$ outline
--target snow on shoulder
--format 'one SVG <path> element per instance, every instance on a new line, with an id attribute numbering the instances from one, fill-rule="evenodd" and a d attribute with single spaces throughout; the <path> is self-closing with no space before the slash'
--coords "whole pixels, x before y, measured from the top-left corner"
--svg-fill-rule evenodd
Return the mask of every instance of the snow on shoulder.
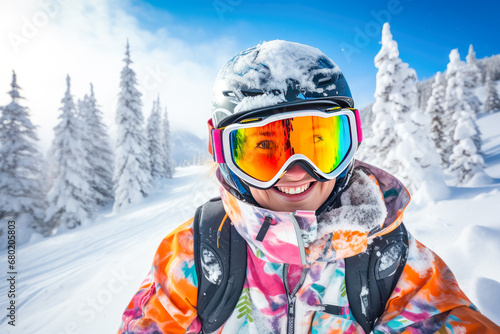
<path id="1" fill-rule="evenodd" d="M 244 96 L 235 109 L 235 113 L 263 106 L 274 105 L 284 101 L 289 82 L 295 82 L 297 87 L 308 92 L 322 94 L 326 90 L 336 89 L 334 84 L 319 89 L 313 80 L 319 73 L 329 77 L 341 72 L 338 66 L 322 52 L 316 48 L 301 44 L 279 40 L 264 42 L 237 55 L 221 70 L 218 77 L 223 77 L 230 85 L 244 89 L 250 87 L 254 90 L 262 90 L 265 95 L 255 96 Z"/>

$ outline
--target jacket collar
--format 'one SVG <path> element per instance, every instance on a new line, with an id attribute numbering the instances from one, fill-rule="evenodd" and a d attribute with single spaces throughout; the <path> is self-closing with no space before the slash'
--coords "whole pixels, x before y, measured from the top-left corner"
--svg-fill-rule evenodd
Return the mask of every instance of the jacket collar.
<path id="1" fill-rule="evenodd" d="M 222 182 L 220 190 L 222 200 L 226 211 L 236 229 L 247 242 L 256 256 L 269 262 L 308 265 L 318 261 L 329 262 L 356 255 L 366 250 L 368 240 L 393 230 L 402 222 L 403 212 L 410 200 L 409 192 L 395 177 L 380 169 L 362 162 L 356 161 L 351 181 L 340 196 L 340 205 L 317 216 L 314 211 L 278 212 L 262 208 L 237 199 L 229 191 L 229 187 Z M 257 240 L 259 232 L 265 233 L 261 241 Z M 267 231 L 261 227 L 269 222 Z"/>

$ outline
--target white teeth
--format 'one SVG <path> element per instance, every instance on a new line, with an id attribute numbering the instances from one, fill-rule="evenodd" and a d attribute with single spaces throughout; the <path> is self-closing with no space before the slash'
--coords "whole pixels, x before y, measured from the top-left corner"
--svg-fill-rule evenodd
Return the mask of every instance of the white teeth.
<path id="1" fill-rule="evenodd" d="M 309 183 L 303 186 L 294 188 L 286 187 L 277 187 L 279 191 L 284 193 L 291 194 L 299 194 L 305 191 L 309 188 L 310 184 Z"/>

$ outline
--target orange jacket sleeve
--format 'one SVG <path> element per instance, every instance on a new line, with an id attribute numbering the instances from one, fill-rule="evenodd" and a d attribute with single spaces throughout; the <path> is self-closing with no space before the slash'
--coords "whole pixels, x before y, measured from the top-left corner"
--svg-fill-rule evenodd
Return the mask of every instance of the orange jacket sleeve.
<path id="1" fill-rule="evenodd" d="M 194 261 L 192 218 L 169 234 L 161 243 L 155 255 L 151 271 L 127 307 L 122 317 L 122 322 L 118 334 L 126 334 L 139 333 L 143 334 L 164 333 L 198 333 L 201 328 L 196 309 L 198 284 Z"/>
<path id="2" fill-rule="evenodd" d="M 385 312 L 378 321 L 374 329 L 374 333 L 437 333 L 441 334 L 448 333 L 500 333 L 500 328 L 479 312 L 459 287 L 454 275 L 441 258 L 410 236 L 409 253 L 407 263 L 386 307 Z"/>

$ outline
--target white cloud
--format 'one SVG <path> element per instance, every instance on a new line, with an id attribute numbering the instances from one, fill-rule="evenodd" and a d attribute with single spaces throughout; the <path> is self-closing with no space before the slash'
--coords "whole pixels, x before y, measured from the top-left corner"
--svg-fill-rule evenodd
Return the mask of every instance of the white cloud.
<path id="1" fill-rule="evenodd" d="M 65 90 L 65 79 L 67 72 L 72 78 L 72 92 L 77 100 L 89 91 L 89 82 L 93 83 L 96 96 L 102 108 L 106 122 L 112 129 L 119 85 L 120 72 L 122 68 L 126 39 L 130 40 L 133 67 L 137 74 L 143 98 L 143 113 L 148 117 L 153 101 L 159 93 L 163 106 L 168 106 L 169 116 L 173 127 L 187 129 L 201 137 L 206 136 L 206 121 L 210 116 L 210 106 L 213 82 L 219 69 L 235 52 L 235 42 L 224 38 L 213 39 L 194 45 L 179 37 L 186 34 L 190 27 L 180 27 L 165 21 L 166 28 L 155 31 L 149 31 L 141 27 L 141 23 L 133 15 L 135 10 L 142 10 L 141 17 L 145 18 L 152 7 L 133 7 L 127 2 L 116 0 L 90 0 L 85 2 L 73 0 L 32 0 L 28 1 L 0 1 L 0 106 L 9 103 L 9 97 L 6 93 L 10 88 L 12 68 L 16 71 L 19 85 L 23 88 L 23 94 L 27 99 L 26 104 L 31 110 L 33 124 L 40 126 L 39 133 L 44 151 L 48 148 L 53 136 L 52 130 L 58 121 L 60 102 Z M 172 16 L 162 13 L 166 21 Z"/>

